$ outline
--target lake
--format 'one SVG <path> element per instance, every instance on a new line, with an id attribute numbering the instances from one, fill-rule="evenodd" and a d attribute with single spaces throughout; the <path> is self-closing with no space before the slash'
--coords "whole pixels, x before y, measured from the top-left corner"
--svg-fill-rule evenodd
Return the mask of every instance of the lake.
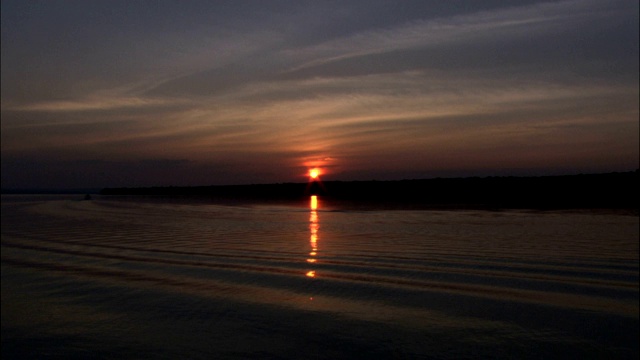
<path id="1" fill-rule="evenodd" d="M 81 195 L 53 196 L 2 195 L 2 358 L 127 359 L 154 358 L 176 359 L 275 358 L 281 359 L 398 358 L 452 359 L 473 358 L 514 359 L 561 359 L 574 358 L 637 359 L 639 354 L 639 216 L 613 211 L 453 210 L 403 210 L 346 206 L 317 197 L 289 203 L 213 203 L 203 200 L 95 196 L 93 200 L 83 201 Z"/>

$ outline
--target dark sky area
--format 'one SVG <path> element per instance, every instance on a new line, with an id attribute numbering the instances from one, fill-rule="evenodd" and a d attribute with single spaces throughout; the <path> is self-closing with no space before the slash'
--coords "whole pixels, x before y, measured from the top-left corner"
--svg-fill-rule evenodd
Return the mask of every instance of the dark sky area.
<path id="1" fill-rule="evenodd" d="M 637 0 L 507 1 L 48 1 L 1 1 L 1 179 L 3 188 L 93 188 L 123 186 L 168 186 L 294 182 L 306 182 L 309 168 L 320 167 L 323 180 L 376 180 L 462 176 L 569 174 L 636 170 L 639 165 L 639 4 Z"/>

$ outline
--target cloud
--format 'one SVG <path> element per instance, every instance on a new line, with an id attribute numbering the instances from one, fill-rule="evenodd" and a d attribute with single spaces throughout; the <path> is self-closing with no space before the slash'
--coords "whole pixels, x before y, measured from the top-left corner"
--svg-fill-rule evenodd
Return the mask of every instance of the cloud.
<path id="1" fill-rule="evenodd" d="M 65 43 L 60 54 L 46 41 L 38 58 L 32 48 L 3 44 L 2 109 L 2 158 L 39 157 L 55 162 L 103 159 L 102 167 L 136 172 L 130 169 L 155 163 L 158 169 L 179 168 L 184 178 L 205 180 L 213 176 L 231 181 L 286 181 L 308 165 L 329 167 L 336 173 L 356 168 L 377 173 L 405 168 L 420 169 L 507 163 L 504 153 L 537 165 L 588 153 L 583 162 L 598 158 L 596 148 L 613 162 L 622 157 L 628 163 L 637 158 L 638 96 L 637 73 L 637 2 L 576 0 L 497 8 L 487 5 L 491 10 L 462 12 L 447 4 L 437 18 L 430 12 L 401 16 L 396 13 L 376 15 L 377 9 L 356 13 L 357 6 L 345 5 L 352 14 L 327 19 L 317 19 L 307 27 L 313 13 L 278 8 L 275 18 L 258 19 L 252 10 L 247 18 L 189 23 L 190 16 L 181 18 L 181 26 L 169 25 L 150 31 L 101 32 L 104 42 Z M 53 32 L 51 39 L 75 38 Z M 180 165 L 160 162 L 188 160 Z M 319 2 L 325 15 L 332 10 Z M 108 164 L 128 161 L 130 166 Z M 77 39 L 96 40 L 91 35 Z M 226 14 L 233 18 L 233 6 Z M 349 19 L 357 15 L 369 18 Z"/>
<path id="2" fill-rule="evenodd" d="M 414 49 L 446 44 L 496 40 L 504 41 L 509 38 L 531 38 L 546 34 L 557 33 L 563 29 L 571 29 L 579 23 L 587 21 L 607 21 L 614 15 L 623 13 L 626 9 L 606 8 L 600 2 L 589 0 L 577 0 L 535 4 L 525 6 L 504 8 L 490 11 L 483 11 L 471 14 L 416 21 L 396 27 L 366 31 L 303 48 L 286 50 L 286 55 L 308 60 L 288 70 L 295 71 L 328 63 L 351 58 L 410 49 Z"/>
<path id="3" fill-rule="evenodd" d="M 3 106 L 3 110 L 16 111 L 53 112 L 103 111 L 118 110 L 133 108 L 153 108 L 180 105 L 187 103 L 187 101 L 178 99 L 159 99 L 135 97 L 121 97 L 117 98 L 99 97 L 96 96 L 82 99 L 72 100 L 46 101 L 14 106 L 11 105 Z"/>

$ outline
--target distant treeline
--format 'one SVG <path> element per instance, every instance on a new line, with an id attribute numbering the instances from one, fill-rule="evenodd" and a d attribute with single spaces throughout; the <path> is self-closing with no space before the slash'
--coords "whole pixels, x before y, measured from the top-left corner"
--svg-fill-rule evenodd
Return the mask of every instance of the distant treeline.
<path id="1" fill-rule="evenodd" d="M 586 174 L 562 176 L 524 177 L 500 177 L 440 178 L 416 180 L 384 181 L 330 181 L 322 182 L 213 186 L 180 187 L 106 188 L 99 193 L 104 195 L 187 196 L 207 197 L 213 199 L 226 199 L 285 200 L 303 198 L 313 194 L 332 199 L 364 204 L 385 204 L 391 206 L 402 206 L 440 208 L 521 208 L 548 209 L 577 208 L 605 208 L 638 209 L 639 205 L 637 193 L 639 171 L 631 172 L 599 174 Z"/>
<path id="2" fill-rule="evenodd" d="M 27 195 L 57 195 L 80 194 L 95 194 L 101 191 L 99 188 L 93 188 L 71 189 L 62 189 L 32 188 L 2 188 L 0 191 L 3 194 L 7 194 L 16 195 L 20 194 Z"/>

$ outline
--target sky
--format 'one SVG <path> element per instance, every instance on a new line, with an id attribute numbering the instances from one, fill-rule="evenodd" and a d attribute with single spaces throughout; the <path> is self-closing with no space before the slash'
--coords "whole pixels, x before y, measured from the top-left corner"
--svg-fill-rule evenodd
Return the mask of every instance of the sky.
<path id="1" fill-rule="evenodd" d="M 307 182 L 309 169 L 319 167 L 322 180 L 389 180 L 469 176 L 535 176 L 636 170 L 639 166 L 639 4 L 637 0 L 503 1 L 241 1 L 1 1 L 1 188 L 82 188 Z"/>

